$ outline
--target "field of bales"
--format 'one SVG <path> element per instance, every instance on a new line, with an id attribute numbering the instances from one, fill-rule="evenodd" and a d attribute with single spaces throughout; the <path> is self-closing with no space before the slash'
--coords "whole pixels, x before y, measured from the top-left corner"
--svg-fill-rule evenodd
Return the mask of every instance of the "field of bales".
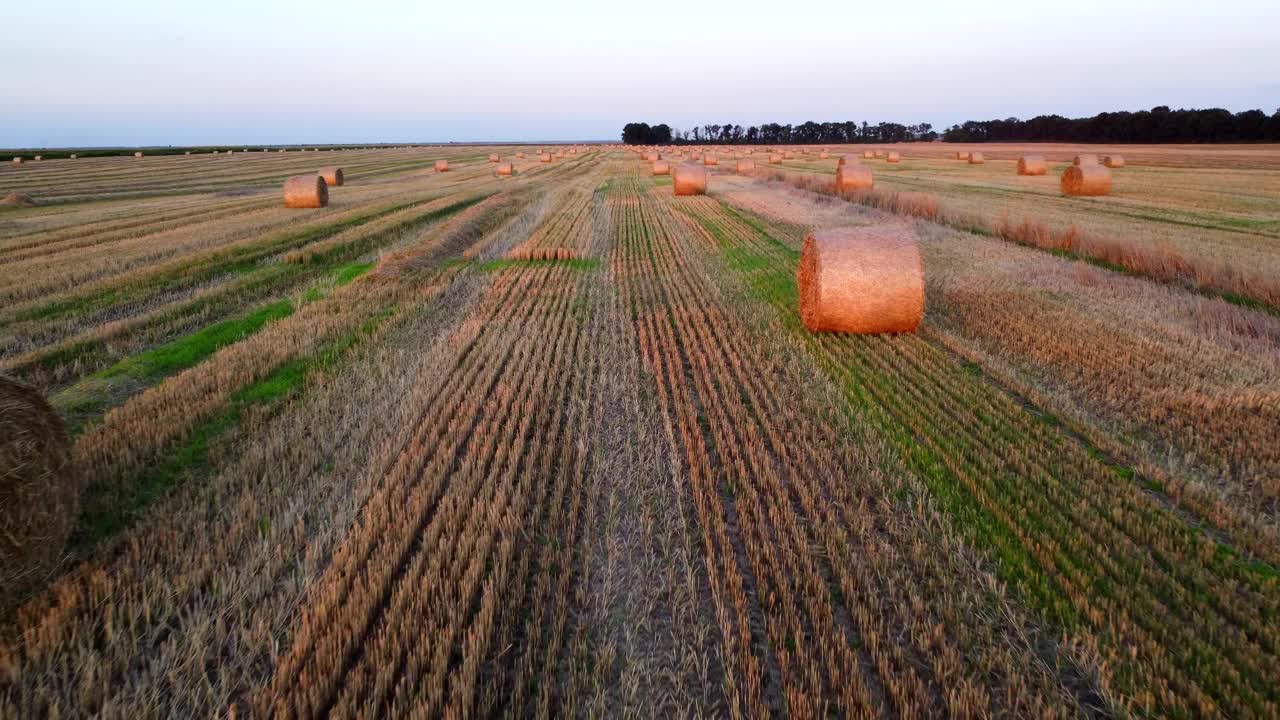
<path id="1" fill-rule="evenodd" d="M 933 145 L 650 148 L 593 145 L 397 147 L 5 160 L 0 172 L 0 373 L 48 400 L 43 425 L 4 414 L 0 429 L 65 451 L 57 472 L 0 457 L 0 562 L 29 568 L 0 591 L 0 717 L 1112 717 L 1280 717 L 1280 146 Z M 888 333 L 811 332 L 796 272 L 816 239 L 870 233 L 919 250 L 924 318 Z M 1060 177 L 1092 153 L 1110 185 L 1098 196 L 1065 195 Z M 867 269 L 868 295 L 912 273 Z M 21 482 L 37 471 L 49 478 L 48 504 Z M 1029 155 L 1044 158 L 1044 175 L 1018 175 Z M 20 533 L 49 517 L 57 532 Z M 316 176 L 322 168 L 341 168 L 342 184 Z M 872 187 L 840 187 L 856 170 Z"/>

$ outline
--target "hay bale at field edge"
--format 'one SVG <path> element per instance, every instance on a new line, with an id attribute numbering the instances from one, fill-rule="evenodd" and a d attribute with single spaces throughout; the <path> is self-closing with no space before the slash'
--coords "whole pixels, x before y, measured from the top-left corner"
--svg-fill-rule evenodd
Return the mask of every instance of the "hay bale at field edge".
<path id="1" fill-rule="evenodd" d="M 286 180 L 283 187 L 285 207 L 290 208 L 321 208 L 326 206 L 328 202 L 328 186 L 324 179 L 318 175 L 301 175 L 292 177 Z"/>
<path id="2" fill-rule="evenodd" d="M 899 163 L 901 158 L 899 151 L 889 151 L 886 156 L 886 161 L 889 163 Z"/>
<path id="3" fill-rule="evenodd" d="M 510 176 L 514 174 L 514 169 L 511 162 L 503 162 L 505 163 L 500 163 L 495 167 L 495 171 L 498 176 Z"/>
<path id="4" fill-rule="evenodd" d="M 325 182 L 329 186 L 340 186 L 344 185 L 344 174 L 342 168 L 336 167 L 325 167 L 318 170 L 318 174 Z"/>
<path id="5" fill-rule="evenodd" d="M 39 391 L 0 375 L 0 615 L 4 614 L 26 594 L 42 585 L 62 560 L 65 547 L 77 520 L 83 488 L 82 477 L 75 471 L 70 440 L 61 418 Z"/>
<path id="6" fill-rule="evenodd" d="M 447 160 L 436 160 L 434 164 L 434 170 L 437 172 L 449 172 L 449 164 Z"/>
<path id="7" fill-rule="evenodd" d="M 848 163 L 837 168 L 836 177 L 836 191 L 843 192 L 857 190 L 867 190 L 872 189 L 874 182 L 872 171 L 866 166 L 859 163 Z"/>
<path id="8" fill-rule="evenodd" d="M 691 164 L 681 164 L 672 170 L 673 178 L 674 194 L 680 196 L 705 194 L 707 189 L 707 172 L 703 166 Z"/>
<path id="9" fill-rule="evenodd" d="M 923 263 L 912 225 L 902 222 L 890 222 L 881 225 L 839 228 L 811 231 L 806 236 L 797 273 L 800 313 L 806 328 L 813 332 L 827 331 L 866 334 L 913 332 L 922 321 L 925 301 Z"/>
<path id="10" fill-rule="evenodd" d="M 983 154 L 980 152 L 970 152 L 968 155 L 968 164 L 984 164 L 985 160 Z"/>
<path id="11" fill-rule="evenodd" d="M 1063 194 L 1073 196 L 1102 196 L 1110 193 L 1112 184 L 1111 171 L 1106 167 L 1096 164 L 1070 165 L 1064 170 L 1060 183 L 1060 187 Z"/>
<path id="12" fill-rule="evenodd" d="M 1120 168 L 1125 166 L 1125 162 L 1123 157 L 1118 155 L 1108 155 L 1103 157 L 1103 165 L 1108 168 Z"/>
<path id="13" fill-rule="evenodd" d="M 1028 155 L 1020 157 L 1017 163 L 1017 174 L 1021 176 L 1032 176 L 1045 175 L 1047 172 L 1047 162 L 1043 156 L 1035 155 Z"/>

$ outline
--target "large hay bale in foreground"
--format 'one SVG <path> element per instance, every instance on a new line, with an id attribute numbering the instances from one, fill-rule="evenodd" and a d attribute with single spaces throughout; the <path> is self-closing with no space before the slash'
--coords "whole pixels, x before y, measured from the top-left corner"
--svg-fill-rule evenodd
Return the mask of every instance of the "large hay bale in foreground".
<path id="1" fill-rule="evenodd" d="M 289 178 L 284 184 L 284 199 L 286 208 L 319 208 L 327 206 L 328 200 L 328 186 L 324 179 L 318 175 L 302 175 Z"/>
<path id="2" fill-rule="evenodd" d="M 691 195 L 701 195 L 706 193 L 707 185 L 707 172 L 703 166 L 688 164 L 681 164 L 673 170 L 673 180 L 674 192 L 676 196 Z"/>
<path id="3" fill-rule="evenodd" d="M 1020 156 L 1017 165 L 1017 174 L 1021 176 L 1037 176 L 1047 174 L 1047 162 L 1043 156 L 1035 155 Z"/>
<path id="4" fill-rule="evenodd" d="M 1102 165 L 1093 164 L 1071 165 L 1065 169 L 1060 182 L 1061 190 L 1063 194 L 1075 196 L 1100 196 L 1110 194 L 1112 182 L 1110 170 Z"/>
<path id="5" fill-rule="evenodd" d="M 806 236 L 797 273 L 801 318 L 811 332 L 827 331 L 866 334 L 913 332 L 922 320 L 924 309 L 924 280 L 921 256 L 912 227 L 902 221 L 873 226 L 840 228 L 812 231 Z"/>
<path id="6" fill-rule="evenodd" d="M 37 205 L 34 199 L 29 195 L 23 193 L 13 192 L 8 194 L 2 199 L 0 199 L 0 207 L 32 207 Z"/>
<path id="7" fill-rule="evenodd" d="M 1092 165 L 1096 165 L 1100 163 L 1096 154 L 1080 154 L 1073 157 L 1073 166 Z"/>
<path id="8" fill-rule="evenodd" d="M 754 160 L 750 159 L 743 159 L 736 162 L 736 172 L 742 174 L 747 174 L 753 172 L 755 168 Z"/>
<path id="9" fill-rule="evenodd" d="M 1103 165 L 1108 168 L 1120 168 L 1125 166 L 1125 162 L 1123 157 L 1118 155 L 1108 155 L 1103 157 Z"/>
<path id="10" fill-rule="evenodd" d="M 498 164 L 495 169 L 496 174 L 499 176 L 512 176 L 514 173 L 514 168 L 512 162 L 504 162 Z"/>
<path id="11" fill-rule="evenodd" d="M 340 186 L 344 185 L 344 174 L 342 169 L 337 167 L 323 167 L 318 172 L 319 176 L 323 179 L 328 186 Z"/>
<path id="12" fill-rule="evenodd" d="M 652 175 L 657 176 L 670 175 L 671 171 L 669 162 L 663 161 L 655 161 L 652 165 Z"/>
<path id="13" fill-rule="evenodd" d="M 858 163 L 848 163 L 837 168 L 836 177 L 836 189 L 841 192 L 857 190 L 870 190 L 874 185 L 873 175 L 870 168 Z"/>
<path id="14" fill-rule="evenodd" d="M 0 376 L 0 615 L 7 613 L 24 595 L 43 584 L 62 559 L 65 547 L 78 518 L 83 480 L 74 470 L 70 440 L 61 418 L 37 390 Z"/>
<path id="15" fill-rule="evenodd" d="M 449 164 L 447 160 L 437 160 L 434 164 L 434 168 L 436 172 L 449 172 Z"/>
<path id="16" fill-rule="evenodd" d="M 983 154 L 980 152 L 969 152 L 968 163 L 971 164 L 984 164 L 985 160 Z"/>

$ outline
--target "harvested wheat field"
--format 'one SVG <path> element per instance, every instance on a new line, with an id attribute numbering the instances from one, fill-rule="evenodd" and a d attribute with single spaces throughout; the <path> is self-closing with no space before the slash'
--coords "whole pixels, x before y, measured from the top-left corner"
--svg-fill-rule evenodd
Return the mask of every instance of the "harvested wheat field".
<path id="1" fill-rule="evenodd" d="M 313 151 L 125 155 L 0 164 L 0 195 L 30 198 L 0 207 L 0 373 L 22 384 L 65 460 L 40 473 L 0 466 L 0 500 L 46 493 L 76 511 L 54 529 L 38 565 L 0 615 L 0 717 L 1112 717 L 1277 717 L 1280 700 L 1280 150 L 1273 146 L 1103 146 L 919 143 L 881 148 L 894 162 L 861 162 L 862 147 L 724 147 L 695 165 L 670 146 L 413 146 Z M 1107 195 L 1064 195 L 1059 181 L 1078 153 L 1111 158 Z M 1034 155 L 1044 174 L 1020 174 L 1019 161 Z M 307 202 L 281 202 L 304 184 Z"/>

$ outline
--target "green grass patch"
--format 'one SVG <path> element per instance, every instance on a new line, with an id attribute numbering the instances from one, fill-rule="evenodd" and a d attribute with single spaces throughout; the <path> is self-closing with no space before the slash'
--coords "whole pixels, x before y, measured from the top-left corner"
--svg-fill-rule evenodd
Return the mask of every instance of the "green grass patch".
<path id="1" fill-rule="evenodd" d="M 557 265 L 562 265 L 574 270 L 581 271 L 596 270 L 601 262 L 595 258 L 578 258 L 566 260 L 555 260 L 537 259 L 533 260 L 507 259 L 503 258 L 484 262 L 478 265 L 478 269 L 483 272 L 494 272 L 512 268 Z"/>

